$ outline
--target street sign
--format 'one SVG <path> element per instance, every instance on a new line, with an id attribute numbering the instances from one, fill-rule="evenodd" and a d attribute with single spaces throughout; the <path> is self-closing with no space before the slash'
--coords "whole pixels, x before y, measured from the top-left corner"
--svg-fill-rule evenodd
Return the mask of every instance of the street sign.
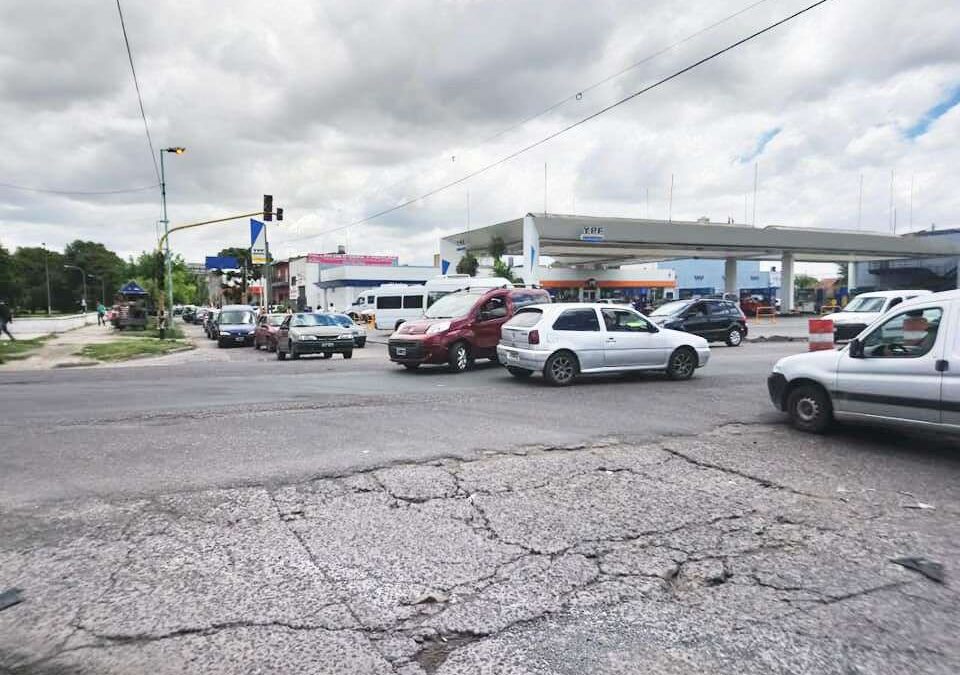
<path id="1" fill-rule="evenodd" d="M 239 269 L 240 266 L 237 259 L 233 257 L 229 257 L 207 256 L 205 260 L 205 270 L 222 269 Z"/>
<path id="2" fill-rule="evenodd" d="M 265 226 L 263 222 L 252 219 L 250 220 L 251 238 L 251 263 L 254 265 L 261 265 L 266 264 L 267 260 L 266 249 L 266 235 Z"/>

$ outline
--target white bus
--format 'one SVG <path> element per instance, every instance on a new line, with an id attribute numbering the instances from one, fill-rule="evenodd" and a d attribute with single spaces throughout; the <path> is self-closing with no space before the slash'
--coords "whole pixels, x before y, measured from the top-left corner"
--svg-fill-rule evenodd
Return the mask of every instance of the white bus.
<path id="1" fill-rule="evenodd" d="M 423 285 L 383 285 L 376 289 L 373 304 L 367 300 L 365 314 L 374 313 L 374 328 L 388 330 L 396 330 L 404 321 L 420 318 L 426 309 L 438 299 L 449 293 L 467 288 L 490 288 L 513 287 L 512 283 L 501 277 L 473 277 L 458 274 L 439 276 L 429 280 Z"/>

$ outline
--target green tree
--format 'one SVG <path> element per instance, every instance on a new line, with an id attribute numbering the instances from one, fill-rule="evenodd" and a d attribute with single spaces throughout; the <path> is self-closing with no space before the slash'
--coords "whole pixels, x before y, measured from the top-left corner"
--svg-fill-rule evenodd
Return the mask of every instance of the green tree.
<path id="1" fill-rule="evenodd" d="M 812 276 L 804 274 L 799 274 L 795 276 L 794 282 L 797 289 L 806 289 L 815 288 L 819 282 L 819 280 Z"/>
<path id="2" fill-rule="evenodd" d="M 153 299 L 157 297 L 158 292 L 165 292 L 164 254 L 158 251 L 143 252 L 135 259 L 131 258 L 126 265 L 126 280 L 134 280 L 146 290 Z M 206 299 L 206 292 L 203 284 L 190 270 L 181 256 L 173 255 L 171 262 L 171 272 L 175 304 L 184 304 L 201 302 Z"/>
<path id="3" fill-rule="evenodd" d="M 6 301 L 10 306 L 14 306 L 18 305 L 20 290 L 17 281 L 17 277 L 14 260 L 14 256 L 0 243 L 0 299 Z"/>
<path id="4" fill-rule="evenodd" d="M 106 303 L 111 302 L 118 288 L 122 285 L 126 266 L 122 258 L 99 242 L 76 240 L 66 246 L 63 255 L 64 263 L 80 267 L 88 274 L 96 277 L 86 279 L 88 292 L 87 302 L 90 307 L 94 307 L 97 301 L 103 296 Z M 72 270 L 76 284 L 76 301 L 78 305 L 82 294 L 82 285 L 79 280 L 80 272 Z"/>
<path id="5" fill-rule="evenodd" d="M 501 259 L 495 259 L 493 265 L 493 276 L 503 278 L 513 283 L 517 283 L 517 280 L 513 274 L 512 270 L 508 264 Z"/>
<path id="6" fill-rule="evenodd" d="M 488 245 L 488 252 L 495 262 L 501 259 L 506 252 L 507 248 L 503 239 L 499 236 L 493 236 Z"/>
<path id="7" fill-rule="evenodd" d="M 70 312 L 76 311 L 80 294 L 76 287 L 76 278 L 71 282 L 67 275 L 68 270 L 63 269 L 65 262 L 63 254 L 39 247 L 20 247 L 14 252 L 13 261 L 17 283 L 16 304 L 23 309 L 33 312 L 45 312 L 47 308 L 47 270 L 49 268 L 51 308 L 57 311 Z"/>
<path id="8" fill-rule="evenodd" d="M 473 254 L 468 251 L 457 264 L 456 271 L 459 274 L 466 274 L 472 277 L 476 275 L 479 265 L 479 261 Z"/>

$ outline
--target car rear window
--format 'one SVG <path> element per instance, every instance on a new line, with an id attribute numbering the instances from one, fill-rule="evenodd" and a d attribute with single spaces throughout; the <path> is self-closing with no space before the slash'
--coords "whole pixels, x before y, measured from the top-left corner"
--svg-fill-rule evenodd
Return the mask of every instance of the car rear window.
<path id="1" fill-rule="evenodd" d="M 535 326 L 542 319 L 542 310 L 538 309 L 525 309 L 516 313 L 514 317 L 509 320 L 505 325 L 506 327 L 527 328 Z"/>
<path id="2" fill-rule="evenodd" d="M 553 329 L 560 331 L 599 331 L 599 323 L 595 309 L 591 308 L 585 308 L 581 309 L 570 309 L 563 312 L 553 324 Z"/>

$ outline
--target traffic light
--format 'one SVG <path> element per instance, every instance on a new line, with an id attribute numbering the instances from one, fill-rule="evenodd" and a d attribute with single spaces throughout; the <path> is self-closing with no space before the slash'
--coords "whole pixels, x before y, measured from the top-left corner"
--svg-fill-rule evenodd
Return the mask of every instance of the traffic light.
<path id="1" fill-rule="evenodd" d="M 277 208 L 276 211 L 276 220 L 279 221 L 283 221 L 283 208 Z"/>
<path id="2" fill-rule="evenodd" d="M 264 221 L 273 221 L 273 199 L 272 195 L 268 195 L 264 194 L 263 197 L 263 215 Z"/>

